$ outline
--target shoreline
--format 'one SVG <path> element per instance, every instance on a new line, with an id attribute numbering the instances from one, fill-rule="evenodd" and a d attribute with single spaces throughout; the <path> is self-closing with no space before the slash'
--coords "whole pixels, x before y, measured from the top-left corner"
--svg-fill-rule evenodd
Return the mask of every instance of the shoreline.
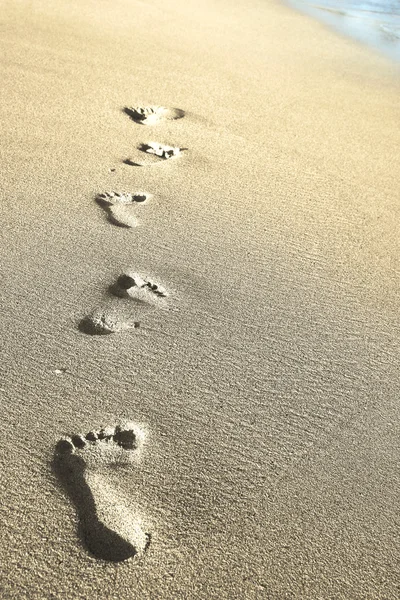
<path id="1" fill-rule="evenodd" d="M 329 5 L 329 1 L 317 4 L 302 0 L 288 0 L 287 5 L 297 11 L 310 16 L 339 35 L 353 40 L 372 49 L 384 57 L 388 58 L 398 65 L 400 61 L 400 14 L 380 11 L 372 11 L 373 6 L 365 3 L 358 7 L 356 3 L 350 1 L 338 7 Z"/>
<path id="2" fill-rule="evenodd" d="M 252 0 L 238 6 L 224 1 L 127 2 L 64 1 L 56 5 L 41 1 L 34 6 L 24 1 L 5 6 L 2 78 L 3 139 L 2 238 L 2 330 L 0 387 L 3 395 L 2 516 L 1 589 L 4 598 L 161 598 L 232 599 L 396 598 L 398 551 L 394 543 L 398 453 L 396 439 L 399 386 L 397 235 L 399 147 L 398 68 L 371 51 L 328 32 L 320 24 L 282 5 Z M 51 466 L 59 439 L 130 421 L 147 435 L 140 458 L 128 470 L 103 467 L 94 487 L 112 518 L 113 503 L 127 506 L 133 520 L 140 517 L 145 537 L 138 528 L 143 556 L 118 563 L 94 558 L 79 535 L 80 515 Z M 126 108 L 157 105 L 185 116 L 148 125 L 131 120 Z M 111 315 L 112 335 L 86 335 L 78 326 L 89 315 Z M 178 157 L 144 154 L 139 148 L 157 148 L 188 148 Z M 119 227 L 109 220 L 110 210 L 121 221 L 133 215 L 135 227 Z M 115 295 L 115 284 L 140 280 L 134 295 L 129 287 Z M 98 200 L 125 202 L 123 209 L 102 205 Z M 154 281 L 166 296 L 154 297 Z M 85 503 L 89 493 L 73 493 Z"/>

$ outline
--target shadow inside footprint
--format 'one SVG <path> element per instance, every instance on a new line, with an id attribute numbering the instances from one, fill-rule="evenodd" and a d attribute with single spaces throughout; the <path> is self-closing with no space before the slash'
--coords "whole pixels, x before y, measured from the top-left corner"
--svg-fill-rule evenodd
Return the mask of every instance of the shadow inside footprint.
<path id="1" fill-rule="evenodd" d="M 90 551 L 96 558 L 116 562 L 121 562 L 136 555 L 137 551 L 135 547 L 101 522 L 97 515 L 94 497 L 84 477 L 85 465 L 83 459 L 79 465 L 79 457 L 75 457 L 75 465 L 67 464 L 55 456 L 53 463 L 54 470 L 62 483 L 77 511 L 79 519 L 78 533 L 80 537 Z"/>
<path id="2" fill-rule="evenodd" d="M 142 167 L 145 166 L 139 163 L 135 162 L 132 160 L 128 158 L 129 159 L 125 159 L 122 161 L 124 165 L 125 164 L 131 166 Z"/>
<path id="3" fill-rule="evenodd" d="M 79 519 L 78 534 L 92 555 L 99 559 L 116 562 L 124 561 L 146 551 L 150 542 L 150 535 L 138 529 L 132 534 L 132 540 L 128 540 L 128 536 L 122 536 L 116 530 L 109 527 L 99 515 L 95 497 L 88 481 L 88 466 L 86 460 L 79 453 L 87 444 L 91 444 L 93 449 L 98 443 L 107 445 L 107 441 L 104 442 L 97 440 L 91 442 L 87 440 L 91 435 L 98 436 L 92 432 L 85 437 L 76 435 L 70 440 L 60 440 L 57 445 L 52 465 L 53 469 L 76 508 Z M 120 447 L 120 452 L 126 453 L 134 448 L 129 446 L 128 434 L 133 432 L 119 429 L 119 433 L 114 433 L 112 444 L 116 447 Z M 109 508 L 112 520 L 112 514 L 116 507 L 110 501 Z M 80 444 L 79 448 L 73 445 L 74 439 L 76 444 Z"/>

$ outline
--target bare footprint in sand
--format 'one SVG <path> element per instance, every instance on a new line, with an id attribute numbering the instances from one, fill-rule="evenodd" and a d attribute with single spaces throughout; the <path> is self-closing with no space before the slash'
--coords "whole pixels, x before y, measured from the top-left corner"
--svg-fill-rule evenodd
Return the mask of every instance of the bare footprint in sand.
<path id="1" fill-rule="evenodd" d="M 146 125 L 156 125 L 165 121 L 180 119 L 185 116 L 185 110 L 174 108 L 168 108 L 160 106 L 147 106 L 143 107 L 139 106 L 140 107 L 125 107 L 124 111 L 134 122 Z"/>
<path id="2" fill-rule="evenodd" d="M 90 335 L 106 335 L 133 330 L 140 327 L 140 322 L 137 318 L 126 315 L 124 311 L 115 307 L 111 306 L 104 308 L 98 309 L 85 316 L 80 322 L 78 328 L 81 332 Z"/>
<path id="3" fill-rule="evenodd" d="M 110 561 L 119 562 L 137 555 L 143 555 L 150 543 L 150 534 L 145 532 L 140 518 L 120 502 L 116 491 L 107 481 L 107 470 L 134 464 L 138 457 L 146 434 L 134 423 L 128 423 L 123 426 L 111 427 L 89 432 L 86 436 L 79 434 L 61 439 L 57 444 L 53 464 L 56 472 L 76 507 L 80 521 L 79 528 L 83 539 L 90 552 L 97 558 Z"/>
<path id="4" fill-rule="evenodd" d="M 168 307 L 167 301 L 168 293 L 164 286 L 148 277 L 143 277 L 135 272 L 128 272 L 121 275 L 114 284 L 109 287 L 109 291 L 112 295 L 122 299 L 129 300 L 129 302 L 109 302 L 106 307 L 100 308 L 85 316 L 80 322 L 78 327 L 81 332 L 92 336 L 105 335 L 133 330 L 139 328 L 141 324 L 140 319 L 145 312 L 157 308 L 164 309 Z"/>
<path id="5" fill-rule="evenodd" d="M 106 211 L 109 221 L 121 227 L 132 228 L 138 226 L 138 221 L 134 211 L 134 206 L 137 204 L 145 204 L 151 197 L 151 195 L 145 192 L 139 192 L 134 194 L 123 192 L 121 193 L 112 191 L 96 195 L 96 200 L 102 207 Z"/>
<path id="6" fill-rule="evenodd" d="M 139 145 L 138 149 L 143 152 L 157 157 L 163 161 L 168 159 L 181 157 L 184 151 L 188 150 L 188 148 L 178 147 L 171 146 L 156 142 L 150 142 L 148 143 L 144 143 Z M 142 163 L 136 162 L 133 158 L 128 158 L 123 161 L 126 165 L 135 166 L 149 166 L 157 163 L 161 161 L 154 161 Z"/>
<path id="7" fill-rule="evenodd" d="M 147 276 L 143 277 L 135 272 L 128 272 L 121 275 L 114 284 L 110 287 L 110 291 L 116 296 L 126 298 L 130 298 L 138 302 L 157 305 L 160 306 L 163 299 L 168 297 L 168 293 L 164 286 L 155 282 Z"/>

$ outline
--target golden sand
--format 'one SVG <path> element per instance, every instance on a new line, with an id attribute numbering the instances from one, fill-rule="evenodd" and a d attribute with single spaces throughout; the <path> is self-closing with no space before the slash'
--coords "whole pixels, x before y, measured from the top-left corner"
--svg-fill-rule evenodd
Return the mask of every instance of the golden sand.
<path id="1" fill-rule="evenodd" d="M 0 385 L 2 396 L 1 598 L 36 599 L 252 599 L 397 599 L 399 555 L 395 517 L 398 505 L 399 294 L 398 275 L 399 67 L 272 1 L 116 0 L 15 1 L 2 3 L 1 49 L 2 173 Z M 53 465 L 54 445 L 64 436 L 129 420 L 138 423 L 148 433 L 140 458 L 128 468 L 114 469 L 106 462 L 96 485 L 107 511 L 123 505 L 128 523 L 138 523 L 140 553 L 122 562 L 106 561 L 89 552 L 79 525 L 79 514 Z M 128 202 L 113 211 L 138 226 L 115 226 L 95 198 L 108 193 L 152 196 L 148 202 Z M 108 335 L 88 335 L 79 325 L 90 314 L 114 330 Z M 122 275 L 143 281 L 135 294 L 115 294 L 113 286 Z M 140 151 L 143 146 L 161 149 L 157 155 Z M 151 534 L 151 544 L 145 548 L 143 532 Z M 126 111 L 140 108 L 135 121 Z M 155 285 L 167 294 L 157 299 Z M 186 148 L 180 156 L 168 149 Z"/>

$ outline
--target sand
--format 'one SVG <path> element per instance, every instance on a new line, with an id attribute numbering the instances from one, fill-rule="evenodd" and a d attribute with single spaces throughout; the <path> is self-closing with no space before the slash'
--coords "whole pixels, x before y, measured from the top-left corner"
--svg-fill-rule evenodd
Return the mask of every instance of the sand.
<path id="1" fill-rule="evenodd" d="M 5 599 L 234 599 L 398 599 L 399 382 L 398 189 L 399 163 L 399 67 L 351 41 L 341 38 L 310 19 L 272 1 L 116 0 L 15 1 L 2 3 L 1 70 L 2 145 L 1 308 L 0 382 L 2 414 L 0 596 Z M 84 471 L 72 470 L 72 496 L 53 460 L 59 439 L 129 422 L 146 434 L 142 449 L 129 464 L 116 464 L 107 452 L 118 441 L 91 441 L 77 455 Z M 110 530 L 132 526 L 129 556 L 100 558 L 96 543 L 88 546 L 80 520 L 91 509 L 79 484 L 83 476 L 98 504 L 98 516 L 108 513 Z M 134 121 L 125 109 L 154 106 L 186 112 L 180 119 L 164 118 L 148 123 Z M 116 225 L 95 197 L 111 191 L 150 198 L 110 207 L 123 222 Z M 80 325 L 89 314 L 112 330 L 108 335 L 88 335 Z M 181 156 L 142 153 L 143 143 L 186 149 Z M 146 282 L 137 290 L 114 294 L 121 276 Z M 84 462 L 92 451 L 99 459 L 99 467 Z M 167 292 L 157 298 L 149 281 Z"/>

